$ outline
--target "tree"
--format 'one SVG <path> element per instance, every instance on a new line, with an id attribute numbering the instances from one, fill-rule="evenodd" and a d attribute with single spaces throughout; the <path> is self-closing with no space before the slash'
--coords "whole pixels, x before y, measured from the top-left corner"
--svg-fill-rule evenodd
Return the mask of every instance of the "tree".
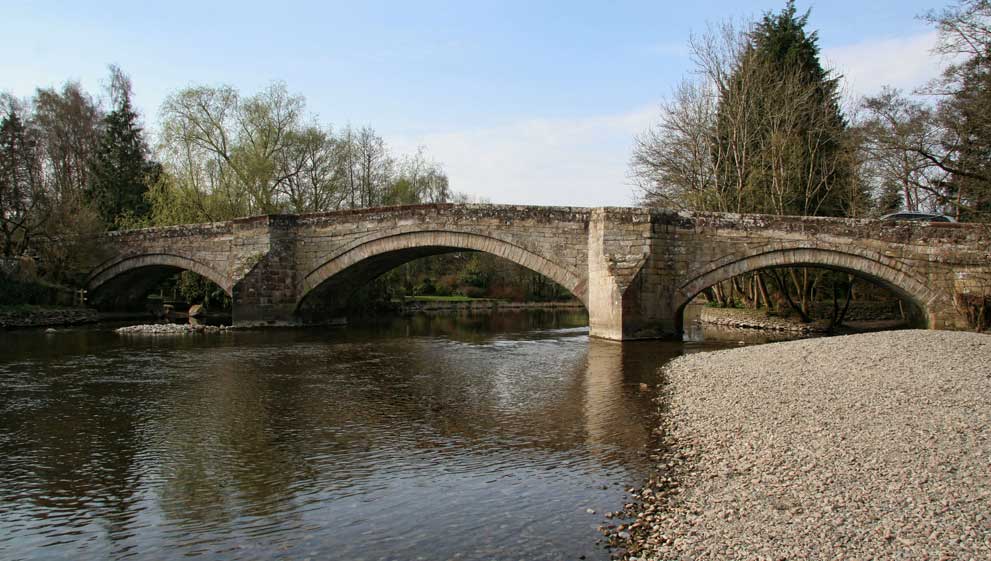
<path id="1" fill-rule="evenodd" d="M 383 196 L 392 180 L 394 168 L 394 160 L 387 150 L 384 140 L 369 127 L 362 127 L 354 137 L 354 154 L 355 176 L 357 180 L 357 191 L 359 195 L 359 206 L 364 207 L 377 206 L 383 204 Z"/>
<path id="2" fill-rule="evenodd" d="M 150 214 L 150 203 L 146 196 L 149 186 L 156 181 L 161 172 L 161 166 L 152 160 L 131 101 L 132 92 L 130 80 L 117 66 L 111 66 L 111 81 L 110 90 L 113 109 L 104 119 L 103 127 L 97 142 L 97 148 L 90 166 L 88 193 L 91 200 L 106 225 L 113 227 L 145 222 Z"/>
<path id="3" fill-rule="evenodd" d="M 160 204 L 180 202 L 188 208 L 179 214 L 201 221 L 217 220 L 262 213 L 327 211 L 338 208 L 344 203 L 349 180 L 354 194 L 365 195 L 358 206 L 364 206 L 371 190 L 363 184 L 378 180 L 373 171 L 365 173 L 360 164 L 378 163 L 374 132 L 363 130 L 361 135 L 352 135 L 348 128 L 348 141 L 305 121 L 305 100 L 300 96 L 289 94 L 284 84 L 275 84 L 255 96 L 245 97 L 229 86 L 188 88 L 170 96 L 163 105 L 161 152 L 169 177 L 151 196 Z M 156 216 L 175 215 L 174 209 L 157 209 Z"/>
<path id="4" fill-rule="evenodd" d="M 711 94 L 707 85 L 692 81 L 683 81 L 677 88 L 673 100 L 662 107 L 662 116 L 658 124 L 637 136 L 631 163 L 631 171 L 641 192 L 641 202 L 649 206 L 669 207 L 700 210 L 726 210 L 727 204 L 716 184 L 715 164 L 711 141 L 715 131 L 715 97 Z"/>
<path id="5" fill-rule="evenodd" d="M 940 98 L 936 111 L 937 126 L 941 134 L 941 144 L 934 150 L 920 151 L 920 155 L 928 159 L 932 164 L 948 174 L 943 196 L 955 206 L 958 220 L 991 220 L 991 97 L 991 3 L 986 0 L 962 0 L 941 12 L 930 11 L 923 18 L 939 30 L 939 44 L 935 52 L 954 57 L 959 61 L 949 65 L 941 78 L 930 84 L 925 93 L 935 94 Z"/>
<path id="6" fill-rule="evenodd" d="M 81 198 L 88 184 L 90 167 L 97 144 L 102 120 L 102 113 L 93 98 L 83 91 L 78 83 L 71 82 L 64 85 L 60 92 L 53 89 L 39 89 L 34 97 L 32 123 L 37 130 L 46 163 L 48 181 L 55 197 L 68 202 Z"/>
<path id="7" fill-rule="evenodd" d="M 384 203 L 388 205 L 399 204 L 434 203 L 447 203 L 451 196 L 448 179 L 439 164 L 427 158 L 424 147 L 419 147 L 415 155 L 403 157 L 398 167 L 398 175 L 389 190 L 388 196 Z M 404 193 L 397 197 L 396 193 Z"/>
<path id="8" fill-rule="evenodd" d="M 897 90 L 885 88 L 878 95 L 865 98 L 861 105 L 866 114 L 858 126 L 862 139 L 861 147 L 864 153 L 861 175 L 869 183 L 876 199 L 877 214 L 882 214 L 904 209 L 914 211 L 940 211 L 947 206 L 946 185 L 950 174 L 934 163 L 931 156 L 942 151 L 943 136 L 939 128 L 934 110 L 924 103 L 907 98 Z"/>
<path id="9" fill-rule="evenodd" d="M 244 98 L 231 87 L 197 87 L 184 89 L 166 99 L 162 108 L 162 132 L 161 151 L 176 183 L 197 206 L 203 220 L 218 220 L 254 214 L 275 213 L 285 210 L 278 196 L 279 188 L 290 170 L 279 169 L 279 157 L 298 124 L 303 104 L 302 97 L 289 95 L 284 85 L 276 84 L 255 96 Z"/>
<path id="10" fill-rule="evenodd" d="M 856 151 L 839 106 L 838 81 L 819 64 L 816 33 L 806 33 L 807 14 L 799 17 L 791 1 L 780 14 L 766 14 L 761 21 L 741 31 L 727 24 L 700 38 L 693 37 L 690 45 L 698 76 L 680 84 L 671 102 L 664 106 L 659 124 L 637 137 L 630 170 L 641 189 L 643 202 L 700 210 L 809 215 L 861 215 L 867 198 L 855 175 Z"/>
<path id="11" fill-rule="evenodd" d="M 768 13 L 748 32 L 724 83 L 720 86 L 716 120 L 717 183 L 737 196 L 739 211 L 799 215 L 848 215 L 854 201 L 843 199 L 852 192 L 847 187 L 854 176 L 848 151 L 846 123 L 839 106 L 838 80 L 820 64 L 817 32 L 805 32 L 809 12 L 799 17 L 793 0 L 778 14 Z"/>
<path id="12" fill-rule="evenodd" d="M 281 190 L 291 211 L 298 213 L 327 211 L 341 208 L 346 195 L 343 185 L 343 171 L 340 159 L 340 143 L 330 130 L 325 131 L 312 125 L 291 133 L 285 149 L 279 153 L 279 168 L 295 172 L 285 174 L 286 180 Z"/>
<path id="13" fill-rule="evenodd" d="M 46 201 L 42 183 L 42 172 L 38 149 L 38 141 L 20 117 L 15 102 L 6 99 L 6 113 L 0 121 L 0 233 L 3 237 L 3 255 L 9 257 L 23 254 L 28 248 L 32 238 L 43 224 L 47 214 L 39 211 Z"/>

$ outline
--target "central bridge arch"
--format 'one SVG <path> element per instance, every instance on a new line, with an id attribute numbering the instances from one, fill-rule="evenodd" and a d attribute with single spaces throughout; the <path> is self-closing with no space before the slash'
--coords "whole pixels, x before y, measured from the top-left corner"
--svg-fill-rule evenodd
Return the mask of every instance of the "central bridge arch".
<path id="1" fill-rule="evenodd" d="M 300 284 L 298 292 L 297 312 L 315 291 L 332 294 L 335 300 L 345 299 L 355 290 L 388 271 L 410 261 L 428 256 L 461 251 L 477 251 L 496 255 L 547 277 L 568 291 L 587 306 L 586 283 L 575 273 L 547 258 L 513 243 L 490 236 L 461 231 L 418 230 L 402 232 L 393 232 L 370 239 L 363 238 L 345 246 L 305 276 Z"/>

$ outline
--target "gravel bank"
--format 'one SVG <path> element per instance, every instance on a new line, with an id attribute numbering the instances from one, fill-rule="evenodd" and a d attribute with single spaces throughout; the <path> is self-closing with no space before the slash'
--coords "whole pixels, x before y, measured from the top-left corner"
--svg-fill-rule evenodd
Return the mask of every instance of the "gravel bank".
<path id="1" fill-rule="evenodd" d="M 658 430 L 668 445 L 660 459 L 664 476 L 635 494 L 642 502 L 629 510 L 638 517 L 632 527 L 614 528 L 612 540 L 629 548 L 627 555 L 645 559 L 991 559 L 991 336 L 971 333 L 927 331 L 892 331 L 852 336 L 795 341 L 684 356 L 668 365 L 662 407 L 668 408 L 666 425 Z"/>
<path id="2" fill-rule="evenodd" d="M 127 335 L 181 335 L 203 333 L 226 333 L 231 331 L 233 327 L 227 326 L 215 326 L 201 325 L 179 324 L 144 324 L 123 327 L 115 329 L 115 333 Z"/>

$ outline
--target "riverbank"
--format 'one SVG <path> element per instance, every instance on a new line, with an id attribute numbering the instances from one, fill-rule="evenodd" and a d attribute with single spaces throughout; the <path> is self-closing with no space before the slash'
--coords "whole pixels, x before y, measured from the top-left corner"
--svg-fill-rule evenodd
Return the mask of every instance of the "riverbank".
<path id="1" fill-rule="evenodd" d="M 989 558 L 991 547 L 991 336 L 971 333 L 928 331 L 893 331 L 850 336 L 795 341 L 678 357 L 664 369 L 661 404 L 665 424 L 657 429 L 664 445 L 657 452 L 658 476 L 634 495 L 637 501 L 626 514 L 636 517 L 635 523 L 612 529 L 611 542 L 629 549 L 625 555 L 643 559 L 690 559 Z"/>
<path id="2" fill-rule="evenodd" d="M 745 329 L 790 332 L 804 334 L 825 333 L 830 331 L 830 319 L 820 319 L 830 314 L 831 310 L 819 309 L 815 310 L 817 319 L 809 323 L 803 323 L 798 317 L 770 315 L 765 309 L 731 308 L 710 307 L 706 306 L 700 308 L 697 321 L 704 324 Z M 886 329 L 897 327 L 907 327 L 907 322 L 898 315 L 897 303 L 864 303 L 851 306 L 842 325 L 838 326 L 839 330 L 848 329 L 852 331 Z"/>
<path id="3" fill-rule="evenodd" d="M 20 306 L 0 309 L 0 329 L 13 328 L 53 327 L 100 322 L 100 314 L 95 309 L 72 307 L 61 308 L 34 306 Z"/>

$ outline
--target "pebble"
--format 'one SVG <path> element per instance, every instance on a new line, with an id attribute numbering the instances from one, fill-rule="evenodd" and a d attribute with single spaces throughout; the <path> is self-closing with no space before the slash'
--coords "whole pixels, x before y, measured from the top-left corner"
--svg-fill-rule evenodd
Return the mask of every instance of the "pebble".
<path id="1" fill-rule="evenodd" d="M 637 522 L 606 531 L 610 545 L 640 559 L 793 559 L 834 558 L 991 559 L 991 527 L 983 522 L 991 508 L 991 335 L 960 332 L 904 330 L 778 343 L 682 356 L 669 364 L 662 373 L 661 408 L 667 410 L 655 432 L 661 441 L 656 478 L 635 491 L 621 516 Z"/>
<path id="2" fill-rule="evenodd" d="M 115 333 L 128 335 L 132 334 L 145 335 L 183 335 L 201 333 L 222 333 L 232 331 L 232 326 L 215 326 L 183 324 L 166 324 L 147 324 L 127 326 L 115 329 Z"/>

